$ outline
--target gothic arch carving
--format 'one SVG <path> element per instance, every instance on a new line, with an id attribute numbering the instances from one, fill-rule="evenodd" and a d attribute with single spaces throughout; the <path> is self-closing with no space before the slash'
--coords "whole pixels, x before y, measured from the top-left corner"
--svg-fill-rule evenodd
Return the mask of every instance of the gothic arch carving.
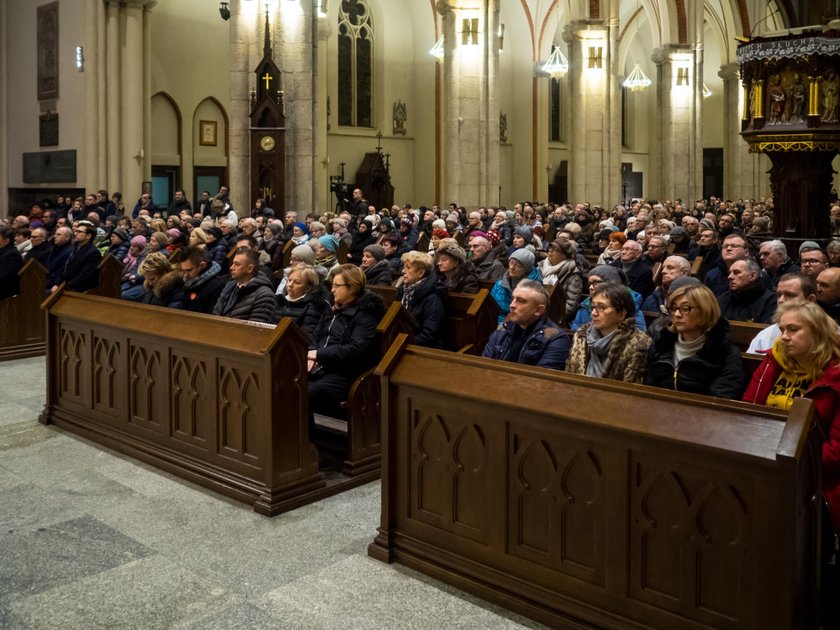
<path id="1" fill-rule="evenodd" d="M 230 126 L 229 117 L 226 109 L 219 100 L 212 96 L 207 96 L 198 103 L 193 113 L 193 125 L 195 125 L 199 110 L 204 103 L 209 103 L 216 107 L 223 117 L 224 125 L 224 155 L 229 157 L 229 146 Z"/>

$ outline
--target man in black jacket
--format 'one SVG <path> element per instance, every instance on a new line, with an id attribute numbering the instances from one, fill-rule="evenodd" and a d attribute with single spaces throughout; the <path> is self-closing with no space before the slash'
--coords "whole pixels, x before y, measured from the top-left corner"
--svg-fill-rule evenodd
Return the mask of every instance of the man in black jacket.
<path id="1" fill-rule="evenodd" d="M 622 247 L 620 251 L 620 258 L 611 265 L 623 269 L 628 279 L 630 288 L 641 294 L 643 300 L 649 296 L 653 291 L 655 287 L 653 281 L 651 268 L 642 261 L 642 245 L 636 241 L 627 241 Z"/>
<path id="2" fill-rule="evenodd" d="M 46 265 L 48 272 L 46 282 L 46 289 L 50 289 L 54 285 L 60 284 L 62 275 L 68 258 L 73 249 L 72 236 L 72 231 L 70 227 L 63 226 L 57 228 L 53 240 L 53 244 L 51 253 Z"/>
<path id="3" fill-rule="evenodd" d="M 40 264 L 46 268 L 52 251 L 52 244 L 48 241 L 49 233 L 44 227 L 38 227 L 32 230 L 31 236 L 32 248 L 26 253 L 26 260 L 33 259 L 37 260 Z"/>
<path id="4" fill-rule="evenodd" d="M 729 269 L 729 289 L 717 298 L 721 308 L 722 316 L 731 321 L 743 321 L 770 324 L 776 309 L 776 298 L 775 293 L 765 288 L 760 281 L 760 267 L 753 259 L 734 261 Z"/>
<path id="5" fill-rule="evenodd" d="M 18 294 L 20 290 L 20 284 L 18 274 L 23 264 L 23 260 L 14 243 L 14 230 L 5 224 L 0 227 L 0 299 L 6 299 Z"/>
<path id="6" fill-rule="evenodd" d="M 203 251 L 196 247 L 187 247 L 182 252 L 180 267 L 184 281 L 184 294 L 182 305 L 185 310 L 202 313 L 211 313 L 225 284 L 221 277 L 221 266 L 216 262 L 210 262 Z"/>
<path id="7" fill-rule="evenodd" d="M 259 273 L 259 255 L 253 250 L 242 248 L 235 255 L 231 264 L 230 273 L 230 280 L 222 290 L 213 310 L 213 314 L 244 320 L 271 323 L 276 319 L 274 315 L 276 304 L 274 294 L 271 283 L 264 274 Z"/>
<path id="8" fill-rule="evenodd" d="M 51 288 L 51 292 L 55 292 L 61 283 L 65 283 L 65 289 L 81 292 L 85 292 L 98 286 L 99 278 L 98 266 L 101 260 L 101 255 L 94 245 L 93 241 L 96 235 L 96 227 L 89 221 L 83 220 L 75 223 L 73 230 L 75 245 L 68 258 L 59 282 Z"/>

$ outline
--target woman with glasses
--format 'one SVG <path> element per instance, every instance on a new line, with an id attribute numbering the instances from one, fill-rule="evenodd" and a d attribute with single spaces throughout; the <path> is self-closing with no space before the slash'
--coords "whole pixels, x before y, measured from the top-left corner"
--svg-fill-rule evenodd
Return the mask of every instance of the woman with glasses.
<path id="1" fill-rule="evenodd" d="M 575 332 L 569 358 L 566 365 L 566 372 L 635 383 L 642 383 L 644 379 L 647 352 L 652 339 L 637 329 L 634 314 L 636 307 L 628 287 L 616 282 L 602 282 L 593 289 L 591 297 L 591 322 L 585 324 Z"/>
<path id="2" fill-rule="evenodd" d="M 577 330 L 592 320 L 592 299 L 595 289 L 604 282 L 615 282 L 627 286 L 629 281 L 622 269 L 608 265 L 600 265 L 593 268 L 588 275 L 588 295 L 580 305 L 571 326 L 571 330 Z M 635 305 L 635 309 L 630 314 L 635 317 L 636 327 L 642 331 L 646 330 L 644 315 L 641 309 L 642 295 L 628 287 L 629 292 Z"/>
<path id="3" fill-rule="evenodd" d="M 669 326 L 657 327 L 653 334 L 653 342 L 648 353 L 645 383 L 662 388 L 738 400 L 743 390 L 743 375 L 740 352 L 731 342 L 729 322 L 722 317 L 719 305 L 712 291 L 692 278 L 678 278 L 672 285 L 667 301 L 667 309 L 671 322 Z"/>
<path id="4" fill-rule="evenodd" d="M 563 322 L 570 322 L 575 316 L 581 295 L 583 282 L 581 274 L 576 262 L 577 250 L 577 245 L 574 241 L 557 239 L 549 245 L 547 257 L 540 262 L 539 268 L 543 278 L 542 282 L 546 286 L 555 286 L 555 290 L 563 290 L 566 299 Z"/>
<path id="5" fill-rule="evenodd" d="M 340 404 L 346 400 L 354 381 L 364 372 L 375 365 L 379 359 L 379 340 L 376 332 L 377 326 L 385 311 L 383 300 L 367 290 L 364 273 L 355 265 L 344 264 L 337 267 L 332 279 L 331 289 L 332 299 L 312 333 L 313 338 L 307 357 L 309 404 L 311 412 L 339 418 L 345 416 Z"/>

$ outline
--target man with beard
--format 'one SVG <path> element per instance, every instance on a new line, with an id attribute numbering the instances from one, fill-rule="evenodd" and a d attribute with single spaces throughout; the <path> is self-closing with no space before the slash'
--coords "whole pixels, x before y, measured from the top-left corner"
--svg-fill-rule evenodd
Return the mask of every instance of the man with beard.
<path id="1" fill-rule="evenodd" d="M 187 247 L 182 252 L 180 267 L 184 282 L 184 293 L 182 308 L 191 312 L 206 313 L 211 313 L 225 285 L 224 281 L 221 277 L 221 266 L 216 262 L 210 262 L 203 251 L 196 247 Z"/>

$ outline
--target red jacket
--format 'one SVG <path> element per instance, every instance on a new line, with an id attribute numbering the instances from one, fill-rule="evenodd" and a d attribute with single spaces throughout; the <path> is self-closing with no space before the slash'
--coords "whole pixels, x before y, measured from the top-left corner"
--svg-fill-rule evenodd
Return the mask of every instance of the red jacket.
<path id="1" fill-rule="evenodd" d="M 828 363 L 821 374 L 811 385 L 805 395 L 814 401 L 815 412 L 823 433 L 824 441 L 822 448 L 823 493 L 828 505 L 835 531 L 840 533 L 840 367 L 835 363 Z M 759 404 L 764 404 L 773 386 L 783 370 L 770 351 L 765 356 L 762 363 L 753 374 L 751 381 L 743 397 L 744 401 Z"/>

